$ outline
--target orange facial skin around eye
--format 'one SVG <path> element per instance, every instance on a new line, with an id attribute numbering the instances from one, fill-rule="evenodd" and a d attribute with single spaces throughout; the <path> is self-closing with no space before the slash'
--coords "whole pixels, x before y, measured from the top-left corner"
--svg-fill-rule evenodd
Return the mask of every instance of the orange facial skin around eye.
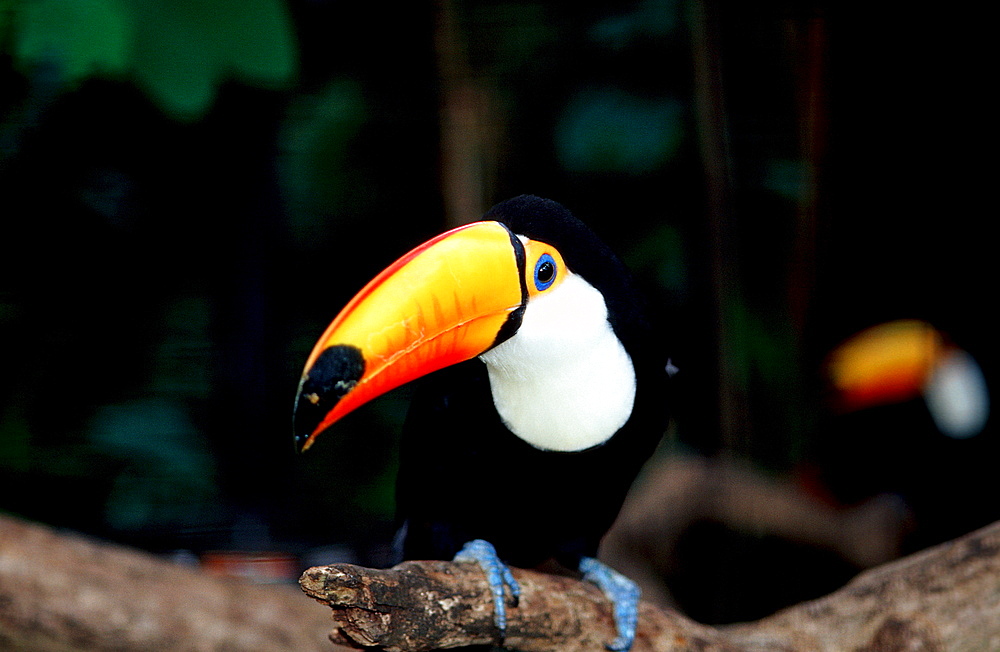
<path id="1" fill-rule="evenodd" d="M 550 292 L 560 284 L 569 272 L 560 254 L 553 246 L 543 242 L 528 239 L 524 246 L 526 263 L 524 273 L 529 299 L 542 294 Z M 539 291 L 535 279 L 536 267 L 540 258 L 547 253 L 551 257 L 555 265 L 555 278 L 549 286 Z"/>

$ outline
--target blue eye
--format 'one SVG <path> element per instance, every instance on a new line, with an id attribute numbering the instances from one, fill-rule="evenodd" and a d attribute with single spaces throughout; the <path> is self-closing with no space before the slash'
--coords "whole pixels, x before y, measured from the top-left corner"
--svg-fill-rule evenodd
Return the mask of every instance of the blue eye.
<path id="1" fill-rule="evenodd" d="M 535 286 L 538 291 L 542 291 L 550 287 L 556 278 L 557 272 L 555 260 L 548 254 L 542 254 L 536 263 L 534 271 L 534 280 Z"/>

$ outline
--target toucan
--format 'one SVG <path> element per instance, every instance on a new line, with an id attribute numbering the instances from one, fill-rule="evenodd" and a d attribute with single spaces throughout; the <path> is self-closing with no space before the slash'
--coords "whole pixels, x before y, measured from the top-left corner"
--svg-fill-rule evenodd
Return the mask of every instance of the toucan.
<path id="1" fill-rule="evenodd" d="M 838 412 L 849 412 L 922 398 L 937 429 L 943 434 L 956 439 L 970 438 L 983 431 L 989 416 L 989 393 L 983 372 L 973 356 L 953 343 L 948 336 L 926 321 L 915 319 L 901 319 L 869 327 L 845 340 L 832 351 L 824 364 L 835 408 Z"/>
<path id="2" fill-rule="evenodd" d="M 991 426 L 989 382 L 965 338 L 957 339 L 931 322 L 913 317 L 874 324 L 854 333 L 831 350 L 822 367 L 827 413 L 815 444 L 824 493 L 842 504 L 855 503 L 877 494 L 897 495 L 908 519 L 903 551 L 915 550 L 956 537 L 996 519 L 1000 513 L 986 497 L 995 493 L 993 461 L 996 457 L 997 443 Z"/>
<path id="3" fill-rule="evenodd" d="M 402 432 L 397 491 L 404 559 L 475 560 L 481 564 L 493 589 L 495 621 L 503 641 L 508 600 L 516 606 L 519 589 L 507 566 L 569 569 L 596 583 L 613 602 L 617 634 L 609 649 L 629 650 L 635 635 L 639 594 L 635 583 L 596 560 L 599 541 L 612 524 L 636 475 L 654 450 L 667 425 L 668 362 L 624 263 L 582 222 L 556 201 L 525 195 L 496 204 L 479 222 L 459 226 L 414 248 L 370 281 L 333 320 L 308 356 L 295 401 L 295 437 L 299 450 L 307 449 L 321 433 L 346 414 L 387 391 L 419 378 Z"/>

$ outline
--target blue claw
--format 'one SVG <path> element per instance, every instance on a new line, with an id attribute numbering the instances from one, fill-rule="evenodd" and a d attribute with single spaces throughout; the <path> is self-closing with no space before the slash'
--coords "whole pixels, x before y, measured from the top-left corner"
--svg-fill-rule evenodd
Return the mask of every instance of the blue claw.
<path id="1" fill-rule="evenodd" d="M 612 643 L 605 645 L 608 649 L 617 652 L 627 652 L 631 647 L 636 635 L 640 589 L 633 581 L 593 558 L 583 557 L 579 565 L 579 570 L 583 573 L 584 579 L 598 586 L 612 603 L 617 632 L 617 637 Z"/>
<path id="2" fill-rule="evenodd" d="M 500 634 L 500 641 L 504 640 L 507 620 L 506 616 L 505 587 L 510 593 L 512 604 L 516 606 L 520 596 L 520 587 L 508 568 L 499 558 L 493 545 L 483 539 L 477 539 L 466 543 L 460 551 L 454 556 L 454 561 L 477 561 L 485 573 L 493 595 L 495 612 L 495 622 Z"/>

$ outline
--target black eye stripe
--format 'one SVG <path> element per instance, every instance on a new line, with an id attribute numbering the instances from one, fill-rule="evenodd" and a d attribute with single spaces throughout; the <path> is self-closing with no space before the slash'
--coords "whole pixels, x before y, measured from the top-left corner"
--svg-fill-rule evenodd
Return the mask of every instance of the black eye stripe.
<path id="1" fill-rule="evenodd" d="M 494 347 L 510 338 L 520 326 L 529 294 L 526 277 L 526 255 L 523 243 L 503 222 L 495 222 L 507 230 L 514 253 L 521 293 L 521 304 L 514 310 L 510 312 L 507 319 L 501 327 L 491 347 Z"/>
<path id="2" fill-rule="evenodd" d="M 537 290 L 542 291 L 551 286 L 555 279 L 557 274 L 557 268 L 556 263 L 552 256 L 546 253 L 540 256 L 535 266 L 534 275 L 534 283 Z"/>

